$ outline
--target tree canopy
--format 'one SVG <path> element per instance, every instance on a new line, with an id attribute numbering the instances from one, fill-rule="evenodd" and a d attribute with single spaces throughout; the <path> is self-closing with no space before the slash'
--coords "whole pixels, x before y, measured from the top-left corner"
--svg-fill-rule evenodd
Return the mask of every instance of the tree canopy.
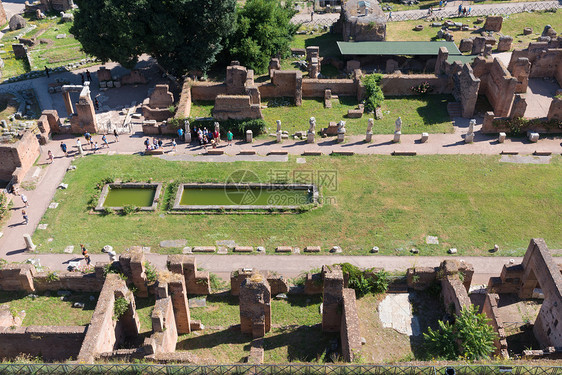
<path id="1" fill-rule="evenodd" d="M 81 43 L 85 52 L 106 62 L 110 60 L 118 62 L 128 68 L 133 68 L 141 54 L 146 53 L 156 58 L 162 67 L 173 74 L 181 75 L 190 70 L 207 71 L 214 62 L 217 54 L 223 49 L 225 41 L 235 28 L 235 0 L 76 0 L 78 7 L 71 32 Z"/>
<path id="2" fill-rule="evenodd" d="M 289 45 L 298 27 L 290 22 L 291 19 L 296 12 L 292 1 L 268 0 L 247 0 L 244 6 L 237 9 L 237 26 L 236 30 L 229 39 L 227 52 L 231 58 L 239 61 L 243 65 L 254 70 L 258 73 L 264 73 L 267 69 L 270 58 L 277 56 L 283 57 L 288 55 L 290 50 Z"/>

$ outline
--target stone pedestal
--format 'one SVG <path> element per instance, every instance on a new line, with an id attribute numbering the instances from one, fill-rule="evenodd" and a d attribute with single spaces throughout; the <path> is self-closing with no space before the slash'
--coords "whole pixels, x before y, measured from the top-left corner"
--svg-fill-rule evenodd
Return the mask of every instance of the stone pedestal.
<path id="1" fill-rule="evenodd" d="M 395 143 L 399 143 L 400 141 L 401 135 L 401 131 L 395 131 L 394 134 L 393 142 Z"/>
<path id="2" fill-rule="evenodd" d="M 366 135 L 365 141 L 366 143 L 370 143 L 372 142 L 373 134 L 372 132 L 367 132 Z"/>
<path id="3" fill-rule="evenodd" d="M 345 133 L 338 133 L 337 136 L 337 143 L 341 143 L 344 142 L 345 138 Z"/>
<path id="4" fill-rule="evenodd" d="M 27 252 L 28 251 L 35 251 L 36 249 L 36 245 L 33 244 L 31 237 L 29 234 L 24 234 L 24 238 L 26 245 Z"/>
<path id="5" fill-rule="evenodd" d="M 282 133 L 281 131 L 277 131 L 276 136 L 276 141 L 277 143 L 281 143 L 282 141 Z"/>
<path id="6" fill-rule="evenodd" d="M 504 132 L 500 132 L 498 138 L 498 142 L 500 143 L 504 143 L 506 138 L 506 133 Z"/>
<path id="7" fill-rule="evenodd" d="M 248 143 L 252 143 L 253 141 L 253 134 L 252 130 L 247 130 L 246 133 L 246 142 Z"/>
<path id="8" fill-rule="evenodd" d="M 467 133 L 465 137 L 465 143 L 473 143 L 474 139 L 474 133 Z"/>
<path id="9" fill-rule="evenodd" d="M 529 131 L 528 136 L 529 141 L 534 143 L 538 142 L 539 138 L 539 133 L 534 132 L 530 132 Z"/>
<path id="10" fill-rule="evenodd" d="M 307 135 L 307 143 L 314 143 L 315 141 L 315 137 L 314 133 L 310 132 L 308 132 Z"/>
<path id="11" fill-rule="evenodd" d="M 422 132 L 421 139 L 421 143 L 426 143 L 428 141 L 429 135 L 428 133 L 424 132 L 423 134 Z"/>

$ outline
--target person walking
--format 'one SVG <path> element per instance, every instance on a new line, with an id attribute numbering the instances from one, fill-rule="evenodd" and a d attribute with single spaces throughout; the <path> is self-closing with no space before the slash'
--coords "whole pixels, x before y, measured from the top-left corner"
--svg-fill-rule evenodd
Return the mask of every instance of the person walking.
<path id="1" fill-rule="evenodd" d="M 183 141 L 184 139 L 183 134 L 184 136 L 184 131 L 180 126 L 180 129 L 179 127 L 177 131 L 178 137 L 178 141 Z"/>
<path id="2" fill-rule="evenodd" d="M 116 144 L 118 141 L 119 143 L 119 137 L 118 133 L 116 129 L 114 129 L 114 135 Z"/>
<path id="3" fill-rule="evenodd" d="M 98 143 L 96 141 L 94 144 L 94 153 L 98 153 L 97 152 L 99 149 Z"/>
<path id="4" fill-rule="evenodd" d="M 90 82 L 92 81 L 91 74 L 88 69 L 87 71 L 86 69 L 86 76 L 88 81 Z"/>
<path id="5" fill-rule="evenodd" d="M 21 193 L 20 196 L 21 199 L 23 204 L 24 204 L 24 207 L 29 207 L 28 199 L 25 194 Z"/>
<path id="6" fill-rule="evenodd" d="M 103 145 L 107 147 L 108 148 L 110 147 L 108 142 L 107 139 L 106 135 L 104 134 L 102 137 Z"/>
<path id="7" fill-rule="evenodd" d="M 23 220 L 24 225 L 27 225 L 29 221 L 28 215 L 27 214 L 25 210 L 22 210 L 22 214 Z"/>
<path id="8" fill-rule="evenodd" d="M 52 164 L 54 160 L 54 158 L 51 150 L 48 150 L 48 158 L 49 164 Z"/>
<path id="9" fill-rule="evenodd" d="M 85 260 L 86 260 L 87 265 L 89 266 L 91 261 L 88 251 L 83 244 L 80 244 L 81 250 Z"/>
<path id="10" fill-rule="evenodd" d="M 175 153 L 176 149 L 177 143 L 175 139 L 173 139 L 172 142 L 172 151 L 174 151 Z"/>
<path id="11" fill-rule="evenodd" d="M 230 146 L 232 146 L 232 142 L 233 136 L 232 132 L 229 130 L 227 133 L 227 144 Z"/>
<path id="12" fill-rule="evenodd" d="M 61 142 L 60 147 L 62 151 L 65 155 L 66 156 L 68 156 L 67 147 L 67 145 L 63 142 Z"/>
<path id="13" fill-rule="evenodd" d="M 314 15 L 314 11 L 311 11 L 311 17 L 310 22 L 313 22 Z"/>
<path id="14" fill-rule="evenodd" d="M 95 110 L 99 110 L 99 102 L 97 98 L 94 98 L 94 104 Z"/>
<path id="15" fill-rule="evenodd" d="M 48 78 L 50 77 L 49 70 L 49 69 L 46 65 L 45 68 L 46 77 Z"/>
<path id="16" fill-rule="evenodd" d="M 391 20 L 392 20 L 392 10 L 391 12 L 390 10 L 388 19 Z"/>

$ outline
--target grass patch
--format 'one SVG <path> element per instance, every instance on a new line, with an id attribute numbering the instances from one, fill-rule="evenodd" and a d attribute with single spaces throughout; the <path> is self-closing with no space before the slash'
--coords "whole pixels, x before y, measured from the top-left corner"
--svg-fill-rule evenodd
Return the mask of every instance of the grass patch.
<path id="1" fill-rule="evenodd" d="M 28 47 L 28 51 L 32 62 L 32 66 L 27 66 L 23 59 L 15 59 L 12 52 L 7 53 L 4 57 L 5 65 L 2 71 L 2 78 L 6 79 L 15 76 L 34 70 L 43 70 L 45 66 L 53 68 L 86 58 L 88 56 L 81 50 L 81 45 L 73 36 L 70 32 L 73 22 L 60 23 L 60 17 L 57 13 L 57 18 L 51 20 L 49 17 L 56 14 L 48 14 L 47 19 L 41 20 L 37 20 L 34 16 L 24 15 L 28 25 L 36 25 L 36 28 L 30 30 L 22 36 L 26 38 L 37 38 L 37 44 L 32 47 Z M 8 31 L 2 38 L 2 42 L 6 51 L 12 51 L 12 45 L 19 42 L 14 38 L 23 32 L 21 30 Z M 66 34 L 65 38 L 57 39 L 56 36 L 60 34 Z"/>
<path id="2" fill-rule="evenodd" d="M 380 5 L 390 5 L 393 11 L 411 10 L 420 9 L 428 9 L 429 7 L 433 7 L 435 11 L 439 9 L 439 1 L 431 0 L 420 0 L 419 4 L 409 5 L 393 2 L 384 2 Z M 480 5 L 494 4 L 501 3 L 507 5 L 508 1 L 502 0 L 488 0 L 484 1 L 463 1 L 463 7 L 469 8 L 470 6 L 475 4 Z M 542 0 L 510 0 L 509 2 L 524 2 L 528 1 L 532 2 L 539 1 L 544 1 Z"/>
<path id="3" fill-rule="evenodd" d="M 265 363 L 304 362 L 323 362 L 335 359 L 326 354 L 327 349 L 331 340 L 337 340 L 338 334 L 333 334 L 323 333 L 320 324 L 311 327 L 307 326 L 292 328 L 274 328 L 264 337 Z"/>
<path id="4" fill-rule="evenodd" d="M 526 48 L 529 42 L 534 41 L 540 36 L 545 25 L 550 24 L 556 30 L 562 29 L 562 18 L 559 13 L 547 12 L 533 12 L 531 13 L 520 13 L 504 16 L 501 33 L 494 33 L 493 36 L 497 41 L 501 35 L 511 35 L 514 39 L 512 48 L 517 49 Z M 391 22 L 387 24 L 387 41 L 400 41 L 404 40 L 419 41 L 435 40 L 439 27 L 431 27 L 429 22 L 420 20 L 411 20 L 413 21 Z M 448 19 L 477 27 L 479 30 L 471 31 L 464 31 L 456 30 L 451 32 L 454 36 L 454 40 L 458 43 L 461 39 L 466 38 L 479 36 L 484 23 L 475 25 L 474 23 L 478 17 L 453 17 Z M 523 35 L 523 29 L 526 27 L 533 27 L 533 33 L 529 35 Z M 420 23 L 424 25 L 424 30 L 420 31 L 413 31 L 414 27 Z"/>
<path id="5" fill-rule="evenodd" d="M 341 245 L 345 254 L 365 254 L 374 244 L 380 248 L 382 254 L 407 255 L 412 245 L 420 250 L 421 255 L 443 254 L 451 247 L 456 247 L 461 255 L 489 255 L 488 251 L 496 242 L 502 250 L 496 255 L 507 256 L 523 255 L 531 237 L 543 237 L 551 248 L 560 248 L 562 244 L 558 220 L 562 215 L 562 192 L 559 181 L 562 165 L 561 157 L 553 157 L 550 164 L 542 165 L 499 163 L 499 156 L 471 155 L 432 155 L 403 158 L 380 155 L 345 157 L 326 156 L 307 158 L 307 164 L 297 164 L 292 156 L 287 164 L 241 162 L 216 164 L 210 163 L 169 162 L 156 158 L 123 155 L 111 156 L 94 155 L 75 160 L 77 170 L 67 173 L 63 181 L 70 188 L 57 191 L 53 200 L 60 203 L 57 210 L 47 210 L 40 223 L 49 223 L 48 230 L 34 232 L 33 239 L 41 253 L 61 253 L 67 245 L 83 243 L 92 253 L 99 253 L 104 245 L 111 243 L 118 253 L 133 245 L 152 246 L 152 252 L 178 251 L 158 247 L 161 240 L 183 238 L 193 245 L 215 245 L 218 240 L 233 240 L 240 244 L 266 247 L 269 251 L 280 245 L 306 246 L 314 244 L 326 249 L 336 244 Z M 165 214 L 162 203 L 155 212 L 128 215 L 91 215 L 87 207 L 90 199 L 96 192 L 96 185 L 105 177 L 135 181 L 145 181 L 222 182 L 234 171 L 240 169 L 252 170 L 263 183 L 284 175 L 290 183 L 299 171 L 312 171 L 316 181 L 325 173 L 336 176 L 337 186 L 320 182 L 320 191 L 326 203 L 315 210 L 293 215 L 175 215 Z M 426 235 L 439 236 L 440 245 L 425 245 Z M 186 227 L 198 230 L 185 231 Z"/>
<path id="6" fill-rule="evenodd" d="M 340 53 L 336 43 L 338 41 L 343 41 L 341 34 L 323 33 L 321 34 L 309 34 L 295 35 L 290 45 L 290 48 L 298 48 L 303 49 L 310 46 L 320 46 L 320 57 L 339 57 Z"/>
<path id="7" fill-rule="evenodd" d="M 97 301 L 98 293 L 73 293 L 65 298 L 64 302 L 56 292 L 53 292 L 32 298 L 29 293 L 8 292 L 0 291 L 0 304 L 8 304 L 12 312 L 18 312 L 25 310 L 26 314 L 21 326 L 41 325 L 70 326 L 81 326 L 89 324 L 93 314 Z M 84 303 L 85 308 L 73 308 L 72 305 L 76 302 Z M 96 297 L 92 302 L 90 296 Z"/>
<path id="8" fill-rule="evenodd" d="M 196 360 L 198 364 L 223 364 L 243 362 L 245 358 L 249 355 L 250 348 L 250 344 L 252 340 L 251 336 L 243 335 L 238 329 L 214 330 L 207 329 L 204 331 L 198 331 L 185 335 L 178 336 L 178 343 L 176 347 L 176 351 L 188 351 L 196 356 Z"/>
<path id="9" fill-rule="evenodd" d="M 140 333 L 149 332 L 152 330 L 152 324 L 151 315 L 154 308 L 155 303 L 155 299 L 153 295 L 149 295 L 149 298 L 141 298 L 135 297 L 136 309 L 140 322 Z"/>
<path id="10" fill-rule="evenodd" d="M 346 127 L 348 134 L 365 134 L 368 118 L 373 116 L 368 114 L 359 119 L 347 118 L 347 110 L 356 108 L 358 104 L 357 99 L 350 97 L 340 97 L 339 100 L 332 100 L 332 109 L 324 108 L 323 99 L 305 99 L 300 107 L 285 104 L 291 103 L 289 99 L 277 99 L 263 100 L 268 104 L 268 108 L 262 110 L 263 115 L 270 132 L 274 132 L 276 128 L 276 120 L 282 120 L 282 128 L 292 134 L 296 131 L 306 130 L 309 126 L 309 118 L 313 114 L 316 119 L 318 131 L 328 126 L 329 122 L 333 121 L 338 122 L 342 120 L 346 121 Z M 394 97 L 386 97 L 382 107 L 384 116 L 383 120 L 376 120 L 373 129 L 374 134 L 392 134 L 394 130 L 394 123 L 397 117 L 401 116 L 403 123 L 402 134 L 411 134 L 424 132 L 435 133 L 449 133 L 454 130 L 446 108 L 446 102 L 455 100 L 450 95 L 426 95 L 424 96 Z M 280 107 L 279 103 L 284 103 Z"/>

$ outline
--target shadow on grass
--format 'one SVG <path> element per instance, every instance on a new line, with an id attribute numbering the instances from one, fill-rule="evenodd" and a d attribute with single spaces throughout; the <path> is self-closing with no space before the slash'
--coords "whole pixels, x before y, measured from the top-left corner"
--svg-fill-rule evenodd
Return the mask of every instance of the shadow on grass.
<path id="1" fill-rule="evenodd" d="M 185 338 L 177 343 L 176 350 L 185 350 L 208 349 L 225 344 L 246 344 L 243 349 L 249 352 L 252 339 L 251 335 L 245 335 L 240 332 L 239 326 L 235 328 L 223 330 L 197 336 Z"/>
<path id="2" fill-rule="evenodd" d="M 206 296 L 206 299 L 208 303 L 222 303 L 230 305 L 234 305 L 238 306 L 239 304 L 239 298 L 238 296 L 234 296 L 230 294 L 230 291 L 225 291 L 218 293 L 214 293 Z M 189 297 L 193 297 L 195 296 L 191 296 Z"/>
<path id="3" fill-rule="evenodd" d="M 423 96 L 416 96 L 411 99 L 423 101 L 426 103 L 425 106 L 419 107 L 416 109 L 418 114 L 426 125 L 438 124 L 449 121 L 450 119 L 447 109 L 447 103 L 450 101 L 454 101 L 453 97 L 449 95 L 430 95 Z"/>
<path id="4" fill-rule="evenodd" d="M 314 46 L 320 47 L 320 57 L 339 57 L 340 53 L 336 42 L 341 41 L 341 37 L 337 34 L 325 33 L 310 38 L 305 40 L 305 47 Z"/>
<path id="5" fill-rule="evenodd" d="M 338 334 L 323 333 L 320 324 L 312 326 L 300 326 L 296 328 L 278 329 L 272 330 L 264 339 L 264 347 L 267 356 L 269 351 L 285 347 L 287 347 L 287 355 L 286 360 L 290 362 L 297 361 L 307 362 L 318 361 L 325 357 L 323 353 L 330 352 L 330 341 L 338 338 Z M 280 353 L 270 353 L 277 357 Z M 271 358 L 277 361 L 279 358 Z"/>
<path id="6" fill-rule="evenodd" d="M 308 307 L 308 306 L 322 303 L 322 296 L 320 295 L 288 295 L 287 302 L 290 305 L 294 307 Z"/>

